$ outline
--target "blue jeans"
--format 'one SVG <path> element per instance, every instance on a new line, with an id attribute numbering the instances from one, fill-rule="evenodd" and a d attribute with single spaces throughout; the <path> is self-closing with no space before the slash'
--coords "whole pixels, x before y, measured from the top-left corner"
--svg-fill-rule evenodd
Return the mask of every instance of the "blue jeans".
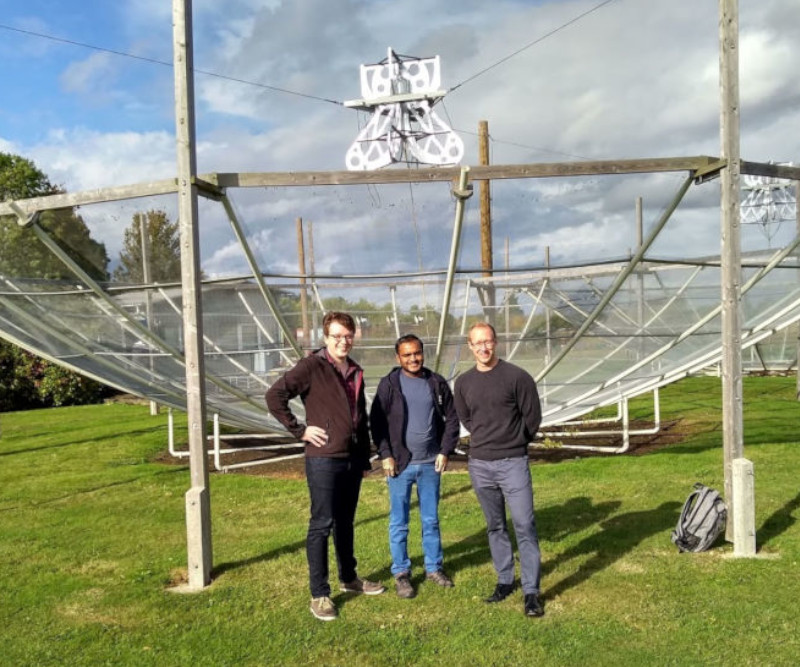
<path id="1" fill-rule="evenodd" d="M 422 530 L 422 542 L 425 570 L 430 573 L 442 569 L 443 553 L 439 525 L 438 510 L 441 476 L 435 469 L 434 462 L 421 464 L 410 464 L 400 473 L 394 477 L 387 477 L 390 501 L 389 530 L 389 538 L 392 561 L 391 572 L 395 576 L 401 573 L 411 573 L 411 563 L 407 550 L 407 544 L 412 487 L 416 482 Z"/>
<path id="2" fill-rule="evenodd" d="M 485 516 L 489 546 L 498 583 L 513 584 L 515 579 L 513 551 L 506 518 L 506 504 L 511 515 L 519 553 L 521 586 L 524 594 L 539 593 L 541 558 L 535 521 L 532 482 L 528 458 L 526 456 L 492 461 L 469 459 L 469 471 L 472 485 Z"/>
<path id="3" fill-rule="evenodd" d="M 328 553 L 329 536 L 333 533 L 334 546 L 337 560 L 339 581 L 350 582 L 356 578 L 356 560 L 354 556 L 354 519 L 363 475 L 363 471 L 349 459 L 317 458 L 307 457 L 305 461 L 307 482 L 310 494 L 311 512 L 306 542 L 311 597 L 330 596 Z"/>

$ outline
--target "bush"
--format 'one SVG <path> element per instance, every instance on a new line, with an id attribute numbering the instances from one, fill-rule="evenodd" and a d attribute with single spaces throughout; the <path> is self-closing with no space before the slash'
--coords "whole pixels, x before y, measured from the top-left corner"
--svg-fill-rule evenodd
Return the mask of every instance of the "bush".
<path id="1" fill-rule="evenodd" d="M 45 360 L 4 341 L 0 341 L 0 411 L 11 411 L 71 405 L 80 405 L 98 403 L 110 392 L 105 385 Z"/>

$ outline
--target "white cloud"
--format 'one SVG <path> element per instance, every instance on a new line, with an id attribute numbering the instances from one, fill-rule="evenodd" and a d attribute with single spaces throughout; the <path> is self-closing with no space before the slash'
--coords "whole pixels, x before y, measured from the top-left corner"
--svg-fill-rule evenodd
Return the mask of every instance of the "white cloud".
<path id="1" fill-rule="evenodd" d="M 493 163 L 649 157 L 719 153 L 718 5 L 687 0 L 653 4 L 619 0 L 566 25 L 598 3 L 589 0 L 537 3 L 468 1 L 457 6 L 413 0 L 403 3 L 356 0 L 235 1 L 195 1 L 195 66 L 259 86 L 200 74 L 196 77 L 199 172 L 342 169 L 346 151 L 364 120 L 356 112 L 305 95 L 340 101 L 359 96 L 358 67 L 384 58 L 388 46 L 405 55 L 441 55 L 444 87 L 460 86 L 435 110 L 464 133 L 467 163 L 477 163 L 476 131 L 479 119 L 489 120 Z M 363 266 L 416 268 L 420 252 L 425 266 L 445 266 L 453 216 L 453 201 L 444 186 L 417 190 L 411 207 L 408 187 L 272 189 L 232 192 L 265 265 L 294 270 L 294 218 L 314 219 L 319 237 L 319 270 L 352 270 Z M 32 158 L 52 179 L 74 191 L 174 177 L 175 148 L 169 112 L 170 92 L 164 68 L 153 65 L 151 90 L 137 82 L 135 93 L 113 71 L 119 64 L 110 54 L 92 54 L 61 73 L 69 92 L 111 101 L 105 117 L 130 118 L 132 129 L 106 131 L 84 122 L 47 128 L 42 139 L 25 146 L 4 135 L 0 144 Z M 539 261 L 547 244 L 555 257 L 589 257 L 624 253 L 631 245 L 633 201 L 642 195 L 652 221 L 670 198 L 684 175 L 661 177 L 580 179 L 496 185 L 493 190 L 498 259 L 503 237 L 514 238 L 512 261 Z M 793 0 L 764 0 L 741 6 L 742 155 L 748 160 L 799 160 L 800 97 L 794 79 L 800 48 L 800 6 Z M 163 56 L 171 42 L 170 2 L 139 0 L 124 5 L 131 52 Z M 702 231 L 704 248 L 718 246 L 718 187 L 710 183 L 682 204 L 675 226 L 691 218 Z M 212 265 L 233 267 L 225 221 L 215 219 L 203 241 Z M 470 222 L 461 255 L 464 265 L 478 265 L 474 226 Z M 681 239 L 664 242 L 664 249 L 679 250 Z M 474 217 L 477 197 L 468 203 L 468 215 Z M 419 241 L 408 220 L 416 216 Z M 291 95 L 271 89 L 278 87 L 302 94 Z"/>
<path id="2" fill-rule="evenodd" d="M 79 94 L 95 94 L 101 89 L 109 85 L 113 80 L 114 62 L 110 54 L 102 52 L 90 54 L 86 59 L 70 63 L 65 69 L 61 76 L 61 82 L 65 92 Z"/>
<path id="3" fill-rule="evenodd" d="M 175 176 L 175 149 L 174 138 L 165 132 L 139 133 L 135 132 L 113 133 L 102 133 L 82 128 L 53 130 L 42 144 L 30 148 L 30 154 L 37 164 L 45 168 L 52 181 L 61 183 L 70 191 L 76 191 L 153 181 Z"/>

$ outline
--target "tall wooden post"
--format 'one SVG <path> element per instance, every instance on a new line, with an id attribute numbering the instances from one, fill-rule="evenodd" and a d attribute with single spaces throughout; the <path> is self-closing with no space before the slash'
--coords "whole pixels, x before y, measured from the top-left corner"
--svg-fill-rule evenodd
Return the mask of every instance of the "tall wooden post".
<path id="1" fill-rule="evenodd" d="M 152 280 L 150 265 L 149 219 L 146 214 L 140 213 L 136 215 L 139 223 L 140 237 L 140 245 L 142 257 L 142 282 L 145 286 L 145 314 L 148 330 L 153 331 L 152 293 L 149 286 Z M 159 414 L 159 407 L 156 401 L 150 400 L 149 403 L 151 416 L 155 416 Z M 151 351 L 149 358 L 149 365 L 152 372 L 153 369 L 153 356 Z"/>
<path id="2" fill-rule="evenodd" d="M 187 405 L 191 487 L 186 495 L 186 513 L 188 556 L 188 590 L 199 590 L 210 584 L 212 559 L 210 501 L 206 433 L 206 408 L 204 388 L 204 367 L 197 197 L 193 66 L 192 0 L 173 0 L 174 63 L 179 225 L 181 253 L 183 330 L 186 371 Z"/>
<path id="3" fill-rule="evenodd" d="M 512 348 L 512 344 L 510 338 L 510 300 L 512 292 L 507 286 L 504 301 L 505 330 L 506 338 L 506 357 L 509 356 Z M 510 244 L 509 237 L 505 237 L 504 242 L 504 262 L 507 278 L 510 277 L 509 271 L 510 265 Z"/>
<path id="4" fill-rule="evenodd" d="M 735 506 L 733 490 L 733 461 L 743 457 L 742 359 L 741 351 L 740 310 L 741 266 L 740 207 L 740 115 L 738 41 L 738 0 L 719 0 L 720 81 L 721 91 L 721 156 L 727 163 L 721 174 L 721 287 L 722 309 L 722 388 L 724 475 L 725 496 L 731 521 L 727 523 L 726 538 L 729 542 L 734 540 L 733 528 L 737 513 L 745 509 Z"/>
<path id="5" fill-rule="evenodd" d="M 545 317 L 545 334 L 546 338 L 545 355 L 545 366 L 549 365 L 552 357 L 552 344 L 551 319 L 550 306 L 545 305 L 544 309 Z M 545 246 L 545 266 L 547 270 L 547 280 L 549 285 L 550 253 L 550 246 Z"/>
<path id="6" fill-rule="evenodd" d="M 795 182 L 795 198 L 796 220 L 796 230 L 798 235 L 800 235 L 800 180 Z M 800 400 L 800 330 L 799 328 L 796 350 L 797 373 L 796 380 L 796 396 L 797 400 Z"/>
<path id="7" fill-rule="evenodd" d="M 301 286 L 300 291 L 300 299 L 302 322 L 303 345 L 308 351 L 311 347 L 308 312 L 308 304 L 306 282 L 306 267 L 304 245 L 303 222 L 301 217 L 296 218 L 299 269 L 301 274 L 300 281 Z"/>
<path id="8" fill-rule="evenodd" d="M 491 180 L 481 180 L 479 190 L 481 242 L 481 264 L 483 271 L 483 276 L 490 278 L 493 274 L 493 254 L 491 208 Z M 489 142 L 488 121 L 483 120 L 479 122 L 479 165 L 489 165 Z M 490 284 L 486 291 L 486 304 L 489 320 L 494 325 L 495 317 L 495 308 L 496 304 L 494 284 Z"/>
<path id="9" fill-rule="evenodd" d="M 315 258 L 314 249 L 313 222 L 308 221 L 308 231 L 309 264 L 312 287 L 317 297 L 315 282 Z M 319 343 L 316 339 L 320 324 L 318 317 L 318 313 L 316 305 L 312 310 L 312 320 L 311 324 L 312 328 L 311 337 L 312 344 L 311 345 L 312 349 Z M 313 301 L 316 303 L 316 297 Z M 323 304 L 317 304 L 321 307 Z M 324 316 L 324 312 L 321 314 Z"/>
<path id="10" fill-rule="evenodd" d="M 637 360 L 644 356 L 644 337 L 643 337 L 645 297 L 644 284 L 644 275 L 642 271 L 638 269 L 637 274 L 637 322 L 639 329 L 639 342 L 637 346 L 638 354 Z M 637 252 L 641 247 L 644 239 L 643 230 L 643 202 L 642 197 L 638 197 L 635 201 L 636 233 L 636 244 Z"/>

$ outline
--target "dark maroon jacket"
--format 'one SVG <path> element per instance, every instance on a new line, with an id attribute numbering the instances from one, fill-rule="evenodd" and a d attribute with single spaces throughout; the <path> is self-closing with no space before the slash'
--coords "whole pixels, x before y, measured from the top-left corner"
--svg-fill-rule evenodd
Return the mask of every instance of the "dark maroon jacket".
<path id="1" fill-rule="evenodd" d="M 350 358 L 349 363 L 357 368 L 355 380 L 357 401 L 356 418 L 353 419 L 342 376 L 328 359 L 324 348 L 309 356 L 302 359 L 271 386 L 266 394 L 266 404 L 271 414 L 299 441 L 308 425 L 314 425 L 328 430 L 328 444 L 320 449 L 306 442 L 305 451 L 306 457 L 353 458 L 365 470 L 369 470 L 370 444 L 362 368 Z M 288 402 L 299 395 L 306 409 L 306 423 L 299 422 L 291 410 Z"/>

